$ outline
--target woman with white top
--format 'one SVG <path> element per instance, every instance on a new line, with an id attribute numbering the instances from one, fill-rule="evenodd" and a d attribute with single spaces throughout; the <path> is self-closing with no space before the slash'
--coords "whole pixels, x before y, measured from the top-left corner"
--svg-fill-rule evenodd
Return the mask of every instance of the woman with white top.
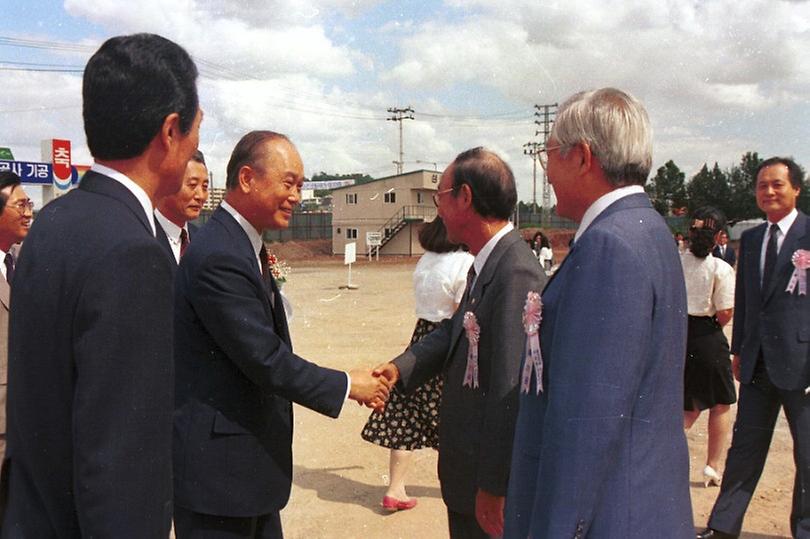
<path id="1" fill-rule="evenodd" d="M 441 376 L 436 376 L 406 396 L 397 387 L 392 388 L 384 412 L 371 414 L 361 434 L 362 438 L 370 442 L 390 449 L 389 468 L 390 476 L 389 486 L 382 502 L 383 509 L 394 511 L 413 508 L 418 500 L 408 497 L 405 488 L 406 475 L 413 457 L 413 450 L 427 447 L 438 448 L 439 411 L 442 386 Z M 413 277 L 417 322 L 411 340 L 413 344 L 438 327 L 441 322 L 453 315 L 465 291 L 468 272 L 475 258 L 448 241 L 445 227 L 441 219 L 437 218 L 423 226 L 419 234 L 419 242 L 426 251 L 417 264 Z"/>
<path id="2" fill-rule="evenodd" d="M 689 250 L 683 253 L 681 257 L 687 293 L 688 319 L 687 354 L 685 368 L 685 384 L 684 421 L 685 429 L 689 429 L 698 418 L 702 410 L 709 409 L 707 462 L 703 470 L 704 486 L 714 485 L 719 486 L 721 478 L 718 472 L 719 459 L 725 449 L 730 429 L 730 404 L 737 402 L 731 369 L 729 345 L 722 329 L 733 317 L 735 274 L 731 266 L 721 259 L 711 256 L 716 237 L 725 227 L 725 216 L 718 210 L 709 206 L 700 208 L 694 212 L 689 232 Z"/>

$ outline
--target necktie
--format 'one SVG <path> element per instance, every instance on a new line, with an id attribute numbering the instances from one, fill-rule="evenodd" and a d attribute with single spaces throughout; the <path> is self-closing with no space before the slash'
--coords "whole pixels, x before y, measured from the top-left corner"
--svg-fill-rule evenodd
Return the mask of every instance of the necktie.
<path id="1" fill-rule="evenodd" d="M 462 303 L 466 304 L 469 300 L 469 296 L 470 296 L 473 284 L 475 280 L 476 274 L 475 268 L 473 263 L 473 265 L 471 265 L 467 275 L 467 280 L 465 290 L 463 297 Z"/>
<path id="2" fill-rule="evenodd" d="M 180 238 L 180 258 L 184 255 L 189 243 L 188 233 L 185 229 L 181 229 Z"/>
<path id="3" fill-rule="evenodd" d="M 6 279 L 9 284 L 11 284 L 14 273 L 14 262 L 13 257 L 10 252 L 5 255 L 4 263 L 6 267 Z"/>
<path id="4" fill-rule="evenodd" d="M 779 232 L 779 227 L 775 224 L 771 224 L 769 230 L 769 237 L 766 249 L 764 266 L 763 271 L 762 289 L 765 290 L 772 279 L 777 259 L 777 236 Z"/>
<path id="5" fill-rule="evenodd" d="M 260 270 L 263 277 L 267 277 L 268 273 L 268 258 L 266 249 L 263 244 L 259 253 Z"/>

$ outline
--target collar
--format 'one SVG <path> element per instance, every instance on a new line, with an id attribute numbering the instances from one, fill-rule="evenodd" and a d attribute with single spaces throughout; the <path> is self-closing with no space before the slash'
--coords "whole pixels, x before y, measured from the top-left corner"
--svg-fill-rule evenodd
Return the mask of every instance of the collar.
<path id="1" fill-rule="evenodd" d="M 511 222 L 507 222 L 507 224 L 500 229 L 484 246 L 475 257 L 473 264 L 475 268 L 476 276 L 480 275 L 483 268 L 489 256 L 500 239 L 515 228 Z"/>
<path id="2" fill-rule="evenodd" d="M 782 237 L 786 236 L 788 232 L 798 216 L 798 212 L 796 208 L 792 208 L 794 209 L 777 223 L 773 223 L 767 220 L 769 228 L 771 224 L 775 224 L 778 226 L 781 233 Z M 767 236 L 767 230 L 766 233 Z"/>
<path id="3" fill-rule="evenodd" d="M 231 215 L 245 232 L 254 250 L 257 260 L 258 261 L 261 248 L 263 244 L 262 238 L 258 231 L 234 208 L 230 204 L 223 200 L 219 206 Z M 261 269 L 261 262 L 259 266 Z"/>
<path id="4" fill-rule="evenodd" d="M 186 234 L 188 235 L 188 230 L 186 224 L 181 228 L 162 214 L 159 209 L 155 209 L 154 213 L 157 220 L 171 242 L 179 244 L 180 242 L 180 235 L 182 230 L 186 230 Z"/>
<path id="5" fill-rule="evenodd" d="M 153 204 L 143 188 L 124 174 L 116 170 L 95 162 L 90 170 L 106 176 L 118 182 L 134 195 L 143 208 L 152 231 L 153 236 L 157 236 L 153 217 Z"/>
<path id="6" fill-rule="evenodd" d="M 593 202 L 589 208 L 585 212 L 575 235 L 574 240 L 576 242 L 595 219 L 606 209 L 612 204 L 618 200 L 627 196 L 635 194 L 644 193 L 644 188 L 639 185 L 630 185 L 615 189 L 603 195 Z"/>

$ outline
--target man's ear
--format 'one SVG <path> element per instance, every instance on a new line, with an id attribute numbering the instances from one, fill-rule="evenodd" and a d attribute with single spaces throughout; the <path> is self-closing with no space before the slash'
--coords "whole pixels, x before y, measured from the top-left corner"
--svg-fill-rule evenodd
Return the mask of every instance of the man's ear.
<path id="1" fill-rule="evenodd" d="M 255 174 L 253 169 L 248 165 L 243 165 L 238 172 L 238 187 L 242 193 L 248 194 L 252 191 Z"/>
<path id="2" fill-rule="evenodd" d="M 162 148 L 168 152 L 173 144 L 177 143 L 182 134 L 182 130 L 180 128 L 180 117 L 178 113 L 174 112 L 164 118 L 159 135 Z"/>
<path id="3" fill-rule="evenodd" d="M 461 203 L 463 208 L 472 207 L 473 194 L 469 184 L 463 183 L 458 190 L 459 194 L 457 198 Z"/>
<path id="4" fill-rule="evenodd" d="M 575 147 L 580 153 L 580 167 L 582 172 L 588 172 L 594 164 L 596 157 L 592 154 L 590 146 L 584 142 L 578 142 Z"/>

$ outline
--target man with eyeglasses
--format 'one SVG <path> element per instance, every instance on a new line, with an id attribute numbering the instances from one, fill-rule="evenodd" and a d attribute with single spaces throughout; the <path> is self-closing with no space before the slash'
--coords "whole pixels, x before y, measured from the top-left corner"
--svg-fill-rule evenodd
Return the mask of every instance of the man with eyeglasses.
<path id="1" fill-rule="evenodd" d="M 687 315 L 684 279 L 678 254 L 666 223 L 652 206 L 643 188 L 652 163 L 652 133 L 644 105 L 622 90 L 607 88 L 575 94 L 560 107 L 542 159 L 557 199 L 558 214 L 580 223 L 572 248 L 542 294 L 543 311 L 539 338 L 543 363 L 542 374 L 532 379 L 529 391 L 521 394 L 507 500 L 505 537 L 646 538 L 693 538 L 687 446 L 683 428 L 683 385 Z"/>
<path id="2" fill-rule="evenodd" d="M 509 221 L 517 200 L 515 181 L 510 166 L 494 153 L 481 147 L 460 153 L 443 174 L 433 199 L 446 226 L 448 239 L 454 243 L 466 245 L 475 257 L 461 302 L 453 317 L 445 321 L 433 332 L 391 362 L 379 366 L 375 371 L 400 384 L 406 393 L 440 372 L 444 377 L 440 415 L 439 442 L 439 474 L 444 502 L 447 506 L 450 538 L 484 538 L 503 534 L 503 514 L 517 406 L 521 358 L 526 344 L 522 315 L 529 292 L 541 293 L 547 279 L 535 256 Z"/>
<path id="3" fill-rule="evenodd" d="M 0 463 L 5 453 L 6 439 L 6 404 L 7 382 L 8 337 L 10 286 L 13 277 L 15 254 L 15 246 L 24 240 L 31 225 L 33 205 L 21 185 L 21 178 L 11 170 L 0 171 L 0 258 L 2 262 L 0 269 L 3 277 L 0 281 Z"/>

